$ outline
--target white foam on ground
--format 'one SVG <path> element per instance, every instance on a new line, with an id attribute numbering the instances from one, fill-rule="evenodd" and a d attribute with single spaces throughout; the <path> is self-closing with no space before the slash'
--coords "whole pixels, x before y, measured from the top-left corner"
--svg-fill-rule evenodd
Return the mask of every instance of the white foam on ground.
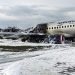
<path id="1" fill-rule="evenodd" d="M 69 67 L 73 68 L 74 66 L 75 68 L 75 47 L 65 46 L 65 45 L 63 46 L 59 45 L 61 46 L 57 45 L 56 47 L 54 46 L 53 48 L 47 49 L 45 52 L 45 50 L 30 52 L 26 53 L 22 53 L 17 54 L 16 53 L 17 57 L 22 55 L 23 54 L 25 57 L 22 59 L 21 60 L 9 62 L 0 64 L 0 70 L 1 68 L 0 72 L 0 75 L 61 75 L 59 72 L 63 72 L 65 71 L 63 70 Z M 67 74 L 74 75 L 75 75 L 75 71 L 69 72 L 66 70 L 65 72 L 68 72 L 65 74 L 62 74 L 63 75 L 67 75 Z M 9 54 L 12 60 L 13 57 L 15 57 L 14 54 L 9 53 Z M 26 56 L 24 55 L 25 54 L 26 54 Z M 11 56 L 12 55 L 14 56 Z"/>

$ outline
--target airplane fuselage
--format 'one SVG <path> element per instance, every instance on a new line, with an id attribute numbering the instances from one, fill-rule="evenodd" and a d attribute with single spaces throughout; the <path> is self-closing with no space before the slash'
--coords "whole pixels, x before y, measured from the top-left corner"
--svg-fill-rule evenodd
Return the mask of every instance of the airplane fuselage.
<path id="1" fill-rule="evenodd" d="M 65 36 L 66 37 L 70 37 L 75 36 L 75 24 L 73 23 L 74 24 L 70 23 L 66 23 L 62 24 L 57 24 L 55 25 L 51 24 L 53 25 L 49 24 L 47 26 L 47 33 L 51 35 L 61 34 Z"/>

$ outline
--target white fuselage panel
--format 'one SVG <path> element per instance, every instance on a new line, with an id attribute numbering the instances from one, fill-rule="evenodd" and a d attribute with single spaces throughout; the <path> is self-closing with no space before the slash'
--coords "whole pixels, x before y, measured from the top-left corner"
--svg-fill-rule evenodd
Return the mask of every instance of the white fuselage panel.
<path id="1" fill-rule="evenodd" d="M 71 36 L 75 35 L 75 24 L 71 24 L 68 23 L 59 25 L 58 24 L 56 25 L 52 25 L 48 24 L 47 33 L 51 35 L 60 34 L 64 34 L 62 35 L 69 37 L 67 36 Z"/>

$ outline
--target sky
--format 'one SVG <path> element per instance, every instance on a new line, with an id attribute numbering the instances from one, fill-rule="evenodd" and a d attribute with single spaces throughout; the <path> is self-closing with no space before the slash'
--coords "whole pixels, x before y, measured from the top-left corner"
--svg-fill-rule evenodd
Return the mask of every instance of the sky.
<path id="1" fill-rule="evenodd" d="M 35 26 L 40 23 L 45 23 L 58 21 L 62 21 L 75 20 L 75 0 L 0 0 L 0 28 L 5 28 L 9 26 L 14 26 L 20 28 L 26 29 L 26 28 Z"/>

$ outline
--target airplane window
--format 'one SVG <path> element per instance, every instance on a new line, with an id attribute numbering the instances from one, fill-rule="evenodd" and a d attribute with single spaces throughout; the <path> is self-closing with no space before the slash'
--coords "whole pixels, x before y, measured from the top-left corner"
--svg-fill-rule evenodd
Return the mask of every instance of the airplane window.
<path id="1" fill-rule="evenodd" d="M 58 27 L 57 28 L 58 30 Z"/>
<path id="2" fill-rule="evenodd" d="M 74 24 L 73 27 L 75 26 Z"/>
<path id="3" fill-rule="evenodd" d="M 63 26 L 62 27 L 63 29 Z"/>
<path id="4" fill-rule="evenodd" d="M 53 28 L 56 29 L 56 27 Z"/>
<path id="5" fill-rule="evenodd" d="M 69 26 L 72 27 L 72 25 Z"/>
<path id="6" fill-rule="evenodd" d="M 66 29 L 66 26 L 65 27 Z"/>
<path id="7" fill-rule="evenodd" d="M 69 26 L 70 25 L 66 26 L 69 27 Z"/>
<path id="8" fill-rule="evenodd" d="M 48 29 L 48 28 L 47 27 L 47 29 Z"/>
<path id="9" fill-rule="evenodd" d="M 59 28 L 61 28 L 60 25 Z"/>
<path id="10" fill-rule="evenodd" d="M 53 30 L 53 27 L 52 28 Z"/>

